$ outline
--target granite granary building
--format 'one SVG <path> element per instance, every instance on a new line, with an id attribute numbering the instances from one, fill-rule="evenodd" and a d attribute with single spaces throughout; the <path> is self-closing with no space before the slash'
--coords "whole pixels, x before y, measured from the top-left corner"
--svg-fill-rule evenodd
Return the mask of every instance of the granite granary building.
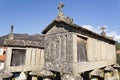
<path id="1" fill-rule="evenodd" d="M 63 14 L 62 9 L 65 6 L 61 2 L 58 8 L 59 9 L 59 13 L 55 19 L 42 31 L 42 34 L 31 35 L 25 34 L 17 34 L 13 33 L 13 26 L 11 27 L 11 31 L 7 36 L 0 37 L 1 40 L 4 37 L 4 40 L 2 40 L 4 44 L 3 45 L 6 49 L 6 53 L 5 66 L 3 71 L 1 71 L 1 74 L 7 72 L 12 75 L 7 77 L 3 77 L 3 79 L 7 79 L 26 80 L 109 80 L 113 79 L 115 80 L 119 80 L 118 71 L 119 66 L 116 62 L 116 56 L 115 41 L 112 39 L 106 36 L 104 31 L 104 27 L 102 27 L 103 32 L 102 30 L 101 34 L 98 34 L 84 28 L 74 23 L 73 24 L 73 19 L 69 17 L 67 17 Z"/>

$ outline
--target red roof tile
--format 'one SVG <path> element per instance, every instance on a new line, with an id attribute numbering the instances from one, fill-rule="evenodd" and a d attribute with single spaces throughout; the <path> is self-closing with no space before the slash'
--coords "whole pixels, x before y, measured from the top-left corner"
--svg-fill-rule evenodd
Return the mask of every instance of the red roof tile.
<path id="1" fill-rule="evenodd" d="M 119 50 L 115 53 L 120 54 L 120 50 Z"/>
<path id="2" fill-rule="evenodd" d="M 5 59 L 6 55 L 0 55 L 0 61 L 5 61 Z"/>

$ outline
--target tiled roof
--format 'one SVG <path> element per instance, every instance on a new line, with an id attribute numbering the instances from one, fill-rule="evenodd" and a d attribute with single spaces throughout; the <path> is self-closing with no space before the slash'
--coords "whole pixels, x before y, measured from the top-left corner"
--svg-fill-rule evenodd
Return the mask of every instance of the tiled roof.
<path id="1" fill-rule="evenodd" d="M 8 39 L 8 36 L 10 35 L 7 35 L 0 37 L 0 45 L 2 46 L 6 45 L 7 46 L 26 46 L 30 47 L 28 46 L 33 47 L 44 47 L 44 35 L 36 34 L 32 35 L 24 34 L 14 34 L 14 40 L 12 40 L 12 41 Z"/>

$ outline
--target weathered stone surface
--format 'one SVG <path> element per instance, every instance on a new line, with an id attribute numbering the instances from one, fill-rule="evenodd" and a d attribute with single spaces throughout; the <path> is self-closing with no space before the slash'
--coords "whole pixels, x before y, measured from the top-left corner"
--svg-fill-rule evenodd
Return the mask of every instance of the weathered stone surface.
<path id="1" fill-rule="evenodd" d="M 107 66 L 104 70 L 107 71 L 111 71 L 111 72 L 115 69 L 111 66 Z"/>
<path id="2" fill-rule="evenodd" d="M 67 40 L 66 51 L 67 49 L 66 54 L 66 62 L 69 62 L 67 63 L 72 62 L 73 62 L 73 43 L 72 45 L 73 41 L 73 36 L 72 35 L 74 34 L 68 33 L 67 36 L 67 38 L 66 42 Z"/>
<path id="3" fill-rule="evenodd" d="M 53 73 L 50 71 L 44 68 L 41 70 L 36 71 L 38 70 L 34 71 L 33 71 L 28 74 L 33 75 L 44 77 L 47 76 L 53 76 Z"/>
<path id="4" fill-rule="evenodd" d="M 74 76 L 69 74 L 65 74 L 62 76 L 62 80 L 75 80 Z"/>
<path id="5" fill-rule="evenodd" d="M 4 70 L 0 70 L 0 78 L 9 78 L 13 76 L 13 74 L 9 72 Z"/>
<path id="6" fill-rule="evenodd" d="M 77 75 L 69 74 L 64 74 L 61 78 L 61 80 L 83 80 L 83 78 L 79 75 L 75 76 Z"/>
<path id="7" fill-rule="evenodd" d="M 45 57 L 46 65 L 48 69 L 54 69 L 56 72 L 56 70 L 58 71 L 62 69 L 63 63 L 63 62 L 65 63 L 69 62 L 67 63 L 73 62 L 73 41 L 72 43 L 73 39 L 73 36 L 72 35 L 74 34 L 70 33 L 58 33 L 60 34 L 51 35 L 47 35 L 45 39 L 46 43 L 45 52 Z"/>
<path id="8" fill-rule="evenodd" d="M 114 68 L 112 66 L 108 66 L 104 70 L 105 71 L 105 77 L 104 78 L 105 80 L 114 80 L 114 79 L 116 80 L 117 78 L 116 77 L 113 77 L 113 71 L 114 71 Z M 116 79 L 115 79 L 116 78 Z"/>
<path id="9" fill-rule="evenodd" d="M 116 68 L 113 72 L 113 76 L 117 78 L 116 79 L 120 80 L 118 79 L 120 79 L 119 72 Z"/>
<path id="10" fill-rule="evenodd" d="M 78 74 L 74 74 L 75 78 L 75 80 L 83 80 L 82 76 L 81 76 Z"/>
<path id="11" fill-rule="evenodd" d="M 25 47 L 27 48 L 15 47 L 7 47 L 7 53 L 6 51 L 7 54 L 6 55 L 7 57 L 5 61 L 6 65 L 5 63 L 5 69 L 11 72 L 15 72 L 26 71 L 39 70 L 43 68 L 44 62 L 44 50 L 43 49 L 35 48 L 31 48 Z M 25 56 L 24 63 L 25 61 L 24 65 L 15 66 L 11 66 L 11 59 L 13 54 L 12 53 L 13 49 L 16 50 L 16 49 L 19 50 L 26 50 L 26 54 L 25 52 L 26 58 Z M 18 61 L 18 57 L 17 59 L 18 55 L 15 60 L 16 61 Z"/>
<path id="12" fill-rule="evenodd" d="M 115 77 L 112 77 L 108 79 L 104 79 L 107 80 L 120 80 Z"/>

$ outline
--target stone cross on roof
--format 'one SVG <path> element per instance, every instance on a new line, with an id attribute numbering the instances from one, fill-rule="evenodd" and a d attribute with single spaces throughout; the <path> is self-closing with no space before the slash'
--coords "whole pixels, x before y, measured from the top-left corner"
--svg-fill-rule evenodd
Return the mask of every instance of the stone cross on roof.
<path id="1" fill-rule="evenodd" d="M 102 32 L 104 32 L 106 28 L 103 26 L 101 28 Z"/>
<path id="2" fill-rule="evenodd" d="M 62 9 L 64 6 L 65 5 L 61 2 L 60 2 L 58 7 L 59 11 L 59 12 L 56 19 L 55 20 L 59 21 L 63 21 L 67 23 L 72 24 L 73 23 L 73 19 L 69 17 L 64 16 Z"/>
<path id="3" fill-rule="evenodd" d="M 11 40 L 15 39 L 14 38 L 13 30 L 14 26 L 12 24 L 11 29 L 11 31 L 8 38 Z"/>
<path id="4" fill-rule="evenodd" d="M 101 34 L 102 36 L 106 36 L 105 29 L 106 29 L 103 25 L 100 29 L 102 30 Z"/>
<path id="5" fill-rule="evenodd" d="M 11 26 L 11 33 L 13 33 L 13 30 L 14 26 L 12 24 Z"/>
<path id="6" fill-rule="evenodd" d="M 61 1 L 58 7 L 59 11 L 59 14 L 63 13 L 62 10 L 62 9 L 64 6 L 64 5 Z"/>

